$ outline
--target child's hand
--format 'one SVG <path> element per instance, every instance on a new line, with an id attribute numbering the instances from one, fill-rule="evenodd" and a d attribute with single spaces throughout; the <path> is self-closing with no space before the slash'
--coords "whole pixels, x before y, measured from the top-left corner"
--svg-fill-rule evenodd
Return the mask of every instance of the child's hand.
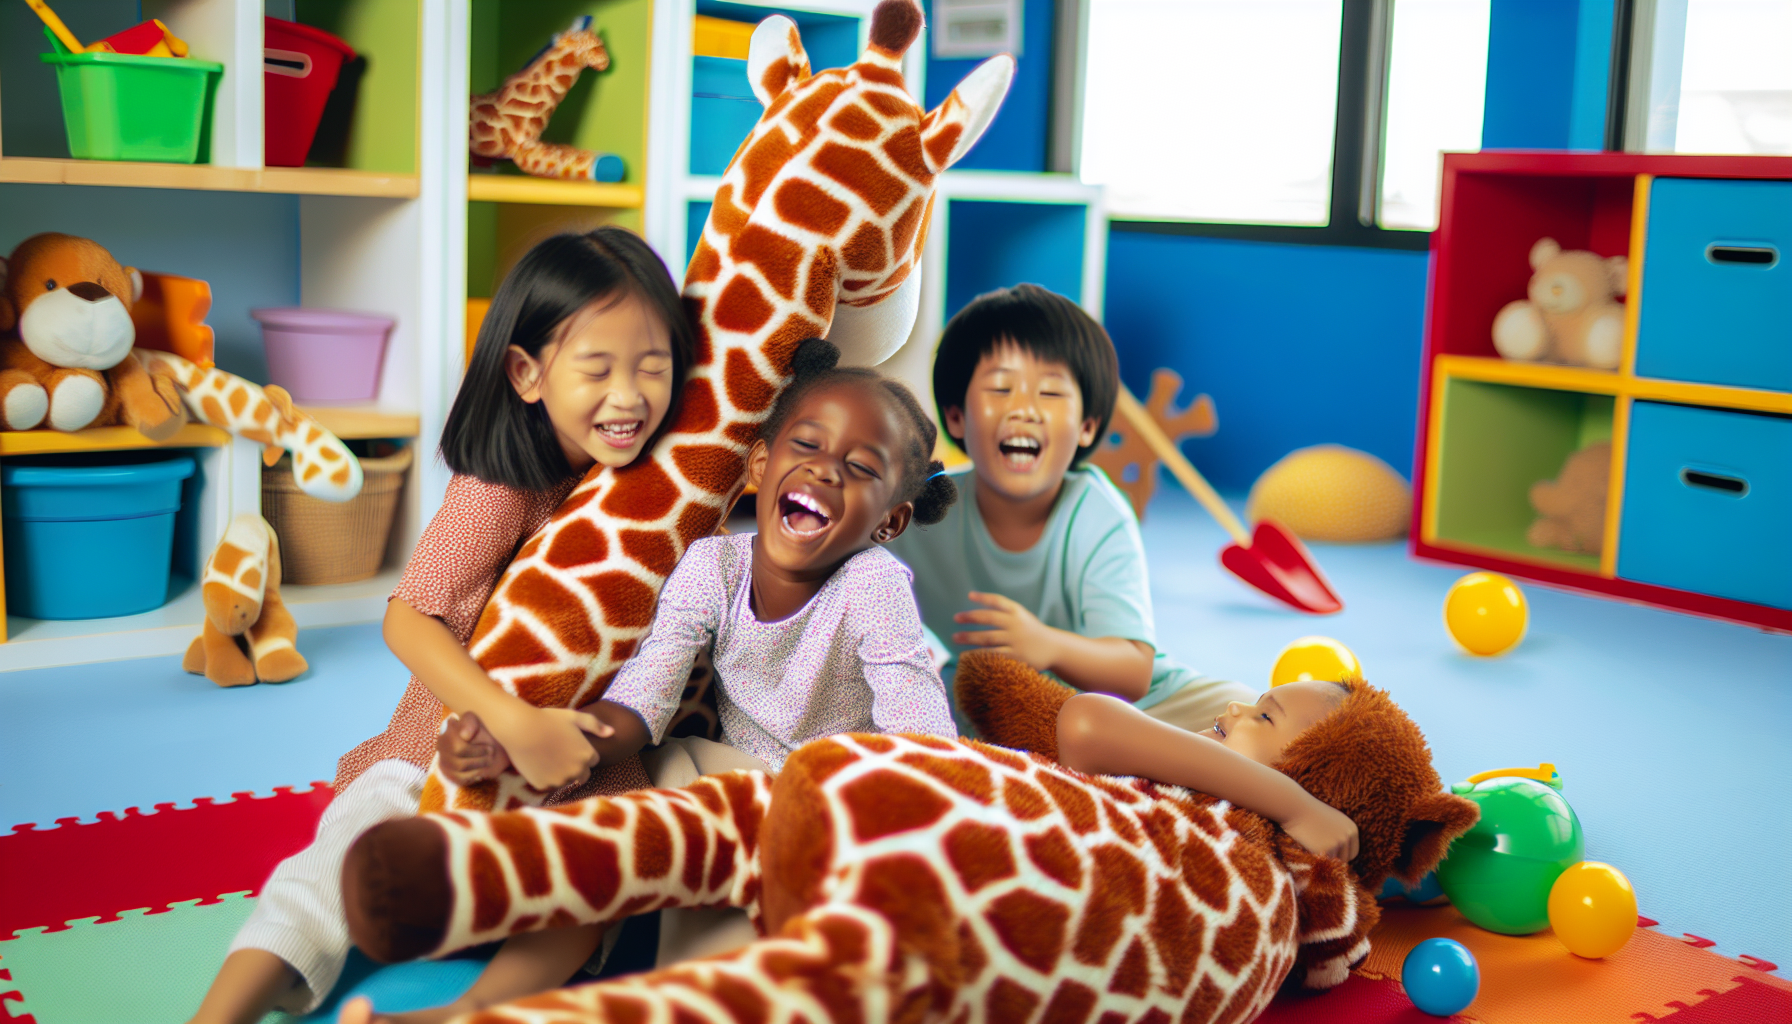
<path id="1" fill-rule="evenodd" d="M 607 739 L 614 731 L 592 714 L 568 709 L 532 707 L 506 723 L 502 733 L 496 733 L 513 766 L 531 786 L 539 790 L 551 790 L 584 782 L 600 757 L 585 734 Z"/>
<path id="2" fill-rule="evenodd" d="M 1050 671 L 1058 659 L 1057 630 L 1047 626 L 1018 602 L 999 594 L 971 592 L 968 598 L 988 608 L 955 613 L 955 623 L 991 627 L 986 629 L 953 633 L 952 640 L 956 644 L 980 647 L 1021 661 L 1037 671 Z"/>
<path id="3" fill-rule="evenodd" d="M 451 719 L 437 740 L 438 764 L 444 775 L 457 786 L 465 786 L 494 778 L 511 765 L 504 749 L 474 713 L 469 712 Z"/>
<path id="4" fill-rule="evenodd" d="M 1359 850 L 1359 835 L 1357 826 L 1348 816 L 1314 798 L 1307 802 L 1308 806 L 1295 816 L 1281 823 L 1284 831 L 1310 852 L 1319 856 L 1331 857 L 1347 862 L 1353 860 Z"/>

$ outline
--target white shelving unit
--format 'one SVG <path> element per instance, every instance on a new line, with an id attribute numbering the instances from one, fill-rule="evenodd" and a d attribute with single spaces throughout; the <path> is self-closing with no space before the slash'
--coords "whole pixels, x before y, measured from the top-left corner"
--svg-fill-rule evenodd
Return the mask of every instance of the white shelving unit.
<path id="1" fill-rule="evenodd" d="M 0 135 L 0 249 L 23 239 L 26 206 L 48 204 L 74 211 L 96 202 L 129 212 L 139 190 L 179 190 L 204 196 L 243 192 L 291 197 L 298 228 L 297 281 L 291 299 L 302 305 L 377 311 L 395 317 L 376 402 L 369 407 L 316 409 L 321 419 L 347 436 L 412 436 L 420 453 L 433 451 L 460 375 L 464 260 L 466 62 L 468 14 L 467 0 L 351 0 L 343 16 L 379 28 L 391 49 L 366 51 L 389 69 L 415 67 L 415 81 L 407 91 L 399 81 L 399 102 L 414 102 L 415 153 L 409 169 L 263 168 L 263 0 L 144 0 L 141 17 L 159 17 L 190 44 L 193 56 L 225 64 L 214 101 L 210 164 L 186 165 L 113 163 L 8 155 Z M 190 447 L 201 464 L 193 565 L 175 566 L 175 585 L 184 589 L 156 611 L 114 619 L 47 621 L 8 616 L 6 643 L 0 643 L 0 671 L 180 653 L 199 630 L 203 615 L 195 579 L 232 515 L 261 509 L 259 445 L 191 427 L 167 447 Z M 376 621 L 422 526 L 440 503 L 448 475 L 438 461 L 416 458 L 405 485 L 384 570 L 370 580 L 339 586 L 282 588 L 301 628 Z M 236 236 L 228 215 L 192 222 L 189 230 L 226 253 L 254 241 Z M 143 446 L 116 442 L 116 429 L 74 435 L 63 451 Z M 36 441 L 28 435 L 0 435 L 0 460 L 31 449 Z M 108 243 L 104 225 L 63 227 Z M 130 189 L 129 200 L 101 194 L 108 189 Z M 153 269 L 187 273 L 181 265 L 161 264 Z"/>

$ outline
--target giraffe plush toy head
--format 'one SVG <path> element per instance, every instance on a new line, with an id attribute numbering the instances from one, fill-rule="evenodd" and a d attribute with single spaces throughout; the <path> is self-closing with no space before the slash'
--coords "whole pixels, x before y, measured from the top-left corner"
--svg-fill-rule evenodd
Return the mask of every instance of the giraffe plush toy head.
<path id="1" fill-rule="evenodd" d="M 755 771 L 705 777 L 688 787 L 509 813 L 432 815 L 377 826 L 355 843 L 344 867 L 344 900 L 354 942 L 375 958 L 390 960 L 456 949 L 536 928 L 611 921 L 650 908 L 730 905 L 747 908 L 765 936 L 742 951 L 631 978 L 552 993 L 482 1012 L 481 1024 L 546 1020 L 682 1020 L 720 1024 L 764 1019 L 949 1021 L 1112 1020 L 1229 1024 L 1254 1019 L 1287 979 L 1314 990 L 1335 987 L 1366 954 L 1379 909 L 1363 883 L 1389 870 L 1421 876 L 1478 817 L 1472 802 L 1443 792 L 1417 728 L 1381 692 L 1355 680 L 1342 706 L 1290 747 L 1280 766 L 1360 821 L 1364 852 L 1354 867 L 1309 853 L 1262 817 L 1203 794 L 1142 780 L 1082 775 L 1041 757 L 972 741 L 907 736 L 849 735 L 814 741 L 793 754 L 774 783 Z M 956 686 L 1024 721 L 1019 735 L 1038 736 L 1070 692 L 1018 662 L 977 652 L 961 659 Z"/>
<path id="2" fill-rule="evenodd" d="M 535 706 L 576 707 L 598 698 L 648 629 L 661 585 L 691 541 L 712 534 L 743 485 L 747 452 L 791 373 L 791 359 L 802 340 L 823 336 L 841 349 L 843 363 L 881 362 L 908 338 L 918 304 L 919 260 L 937 175 L 967 151 L 995 115 L 1013 72 L 1013 59 L 1001 55 L 981 65 L 934 111 L 923 111 L 905 89 L 899 59 L 923 26 L 916 0 L 883 0 L 872 13 L 869 45 L 853 65 L 812 75 L 794 24 L 778 15 L 756 28 L 749 51 L 748 72 L 766 111 L 725 172 L 682 290 L 696 345 L 678 411 L 651 453 L 622 470 L 595 467 L 544 527 L 521 547 L 488 601 L 468 648 L 477 662 L 503 688 Z M 552 795 L 531 789 L 514 771 L 463 790 L 434 770 L 422 793 L 424 810 L 540 805 Z M 645 783 L 638 762 L 599 767 Z"/>

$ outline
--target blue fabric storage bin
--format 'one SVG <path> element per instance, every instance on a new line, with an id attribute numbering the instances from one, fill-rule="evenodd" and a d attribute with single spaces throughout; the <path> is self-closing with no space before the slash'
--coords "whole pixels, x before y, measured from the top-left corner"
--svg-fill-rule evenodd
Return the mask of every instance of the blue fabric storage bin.
<path id="1" fill-rule="evenodd" d="M 1792 182 L 1658 178 L 1650 188 L 1635 371 L 1641 376 L 1714 384 L 1792 391 L 1792 217 Z"/>
<path id="2" fill-rule="evenodd" d="M 176 516 L 181 506 L 183 481 L 195 472 L 194 458 L 183 454 L 170 458 L 158 453 L 156 459 L 97 464 L 89 457 L 54 457 L 0 466 L 0 526 L 4 532 L 5 593 L 8 613 L 43 619 L 87 619 L 135 614 L 156 608 L 167 602 Z"/>
<path id="3" fill-rule="evenodd" d="M 1792 608 L 1792 418 L 1639 401 L 1633 404 L 1627 449 L 1617 571 L 1620 578 L 1781 608 Z"/>
<path id="4" fill-rule="evenodd" d="M 757 123 L 764 110 L 752 91 L 747 74 L 747 61 L 738 59 L 698 56 L 693 58 L 692 98 L 690 130 L 690 174 L 719 175 L 724 173 L 735 152 Z"/>

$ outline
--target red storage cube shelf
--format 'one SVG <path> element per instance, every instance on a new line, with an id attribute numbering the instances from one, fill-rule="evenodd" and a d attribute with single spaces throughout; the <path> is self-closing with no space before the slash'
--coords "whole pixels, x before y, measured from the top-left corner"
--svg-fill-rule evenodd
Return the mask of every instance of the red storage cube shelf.
<path id="1" fill-rule="evenodd" d="M 1493 570 L 1541 582 L 1792 633 L 1792 611 L 1626 579 L 1618 569 L 1624 492 L 1623 469 L 1634 400 L 1792 416 L 1792 393 L 1652 378 L 1636 374 L 1637 323 L 1651 290 L 1646 258 L 1648 205 L 1654 182 L 1660 178 L 1792 180 L 1792 158 L 1508 151 L 1444 156 L 1439 227 L 1433 234 L 1414 477 L 1416 498 L 1410 548 L 1418 557 Z M 1570 248 L 1629 258 L 1630 275 L 1621 366 L 1615 371 L 1504 360 L 1494 349 L 1490 327 L 1502 306 L 1527 294 L 1530 248 L 1545 235 Z M 1524 536 L 1530 484 L 1553 475 L 1536 452 L 1572 451 L 1608 433 L 1614 450 L 1603 550 L 1597 556 L 1530 547 Z M 1657 289 L 1676 287 L 1675 279 L 1663 273 Z M 1746 557 L 1746 538 L 1739 538 L 1735 557 Z"/>

